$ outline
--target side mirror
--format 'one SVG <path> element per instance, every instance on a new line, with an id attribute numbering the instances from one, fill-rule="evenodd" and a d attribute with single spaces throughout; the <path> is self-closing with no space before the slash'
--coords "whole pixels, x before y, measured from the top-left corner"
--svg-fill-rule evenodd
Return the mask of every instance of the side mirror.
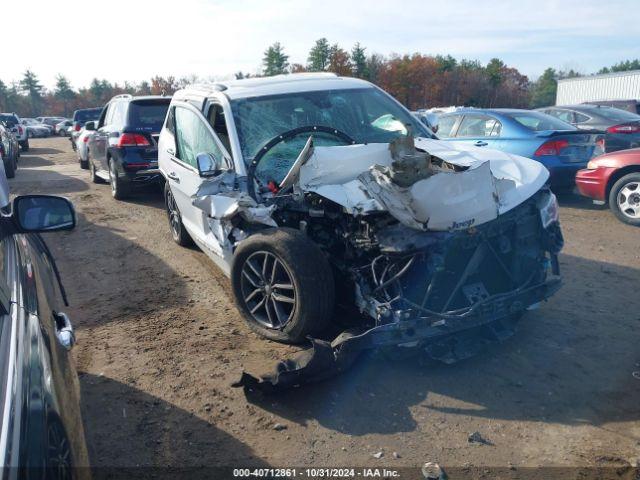
<path id="1" fill-rule="evenodd" d="M 208 177 L 216 175 L 222 170 L 222 162 L 210 153 L 206 153 L 202 152 L 197 155 L 196 159 L 198 170 L 200 177 Z"/>
<path id="2" fill-rule="evenodd" d="M 89 131 L 94 131 L 96 130 L 94 121 L 90 121 L 85 123 L 84 128 Z"/>
<path id="3" fill-rule="evenodd" d="M 431 128 L 433 132 L 433 133 L 437 133 L 438 129 L 439 129 L 439 125 L 437 124 L 436 124 L 431 127 Z"/>
<path id="4" fill-rule="evenodd" d="M 13 218 L 15 223 L 21 232 L 46 232 L 62 230 L 70 230 L 74 228 L 76 224 L 76 214 L 72 203 L 65 198 L 61 197 L 45 195 L 28 195 L 24 196 L 17 196 L 13 202 Z"/>

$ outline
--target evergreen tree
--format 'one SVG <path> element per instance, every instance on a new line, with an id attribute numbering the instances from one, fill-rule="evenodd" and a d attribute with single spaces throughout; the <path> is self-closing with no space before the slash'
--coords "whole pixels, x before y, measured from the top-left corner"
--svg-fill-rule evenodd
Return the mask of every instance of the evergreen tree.
<path id="1" fill-rule="evenodd" d="M 533 85 L 531 100 L 531 108 L 538 108 L 555 104 L 557 88 L 557 76 L 556 71 L 552 68 L 547 68 L 542 75 Z"/>
<path id="2" fill-rule="evenodd" d="M 54 92 L 55 97 L 61 100 L 63 105 L 63 116 L 69 116 L 70 112 L 69 106 L 69 102 L 74 99 L 75 93 L 72 89 L 70 83 L 66 77 L 60 73 L 56 77 L 56 84 Z"/>
<path id="3" fill-rule="evenodd" d="M 279 42 L 276 42 L 267 49 L 264 54 L 263 63 L 264 68 L 263 73 L 264 76 L 271 76 L 286 73 L 287 69 L 289 65 L 288 60 L 289 56 L 284 53 L 284 49 Z"/>
<path id="4" fill-rule="evenodd" d="M 329 64 L 330 48 L 328 40 L 326 38 L 318 39 L 309 52 L 307 70 L 312 71 L 325 71 Z"/>
<path id="5" fill-rule="evenodd" d="M 363 47 L 362 48 L 359 42 L 353 46 L 351 53 L 351 57 L 353 69 L 353 75 L 358 78 L 369 79 L 369 74 L 367 66 L 367 60 L 365 50 L 367 49 Z"/>
<path id="6" fill-rule="evenodd" d="M 43 87 L 40 83 L 35 73 L 34 73 L 28 69 L 24 73 L 22 79 L 19 84 L 20 90 L 25 93 L 29 101 L 30 111 L 30 115 L 34 116 L 38 114 L 42 105 L 42 95 Z"/>

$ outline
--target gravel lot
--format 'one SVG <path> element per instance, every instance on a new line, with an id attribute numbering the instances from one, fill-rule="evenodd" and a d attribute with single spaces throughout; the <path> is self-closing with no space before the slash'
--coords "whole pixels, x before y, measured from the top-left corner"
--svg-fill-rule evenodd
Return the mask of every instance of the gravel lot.
<path id="1" fill-rule="evenodd" d="M 618 222 L 608 210 L 574 196 L 561 197 L 561 219 L 567 244 L 560 259 L 565 284 L 558 294 L 538 310 L 529 313 L 515 337 L 453 367 L 414 359 L 392 361 L 379 354 L 367 354 L 350 372 L 336 379 L 274 397 L 248 400 L 242 391 L 229 386 L 243 368 L 260 373 L 271 369 L 275 361 L 296 350 L 263 339 L 250 332 L 234 307 L 227 280 L 201 251 L 178 247 L 171 239 L 159 190 L 150 189 L 123 203 L 111 199 L 108 185 L 91 185 L 87 171 L 81 170 L 66 138 L 32 140 L 32 150 L 22 156 L 16 179 L 10 181 L 13 193 L 58 193 L 72 198 L 80 217 L 76 231 L 48 235 L 47 240 L 57 259 L 72 304 L 69 313 L 77 329 L 78 343 L 74 350 L 82 391 L 82 411 L 93 466 L 324 466 L 418 466 L 433 460 L 446 467 L 484 466 L 489 467 L 635 465 L 640 457 L 640 381 L 632 373 L 640 370 L 640 230 Z M 491 444 L 468 443 L 468 434 L 477 431 Z M 287 428 L 275 431 L 276 422 Z"/>

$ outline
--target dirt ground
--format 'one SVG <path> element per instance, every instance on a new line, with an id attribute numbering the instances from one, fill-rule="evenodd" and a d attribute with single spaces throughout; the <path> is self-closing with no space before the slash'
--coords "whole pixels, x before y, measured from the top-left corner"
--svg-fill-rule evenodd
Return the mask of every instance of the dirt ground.
<path id="1" fill-rule="evenodd" d="M 632 375 L 640 369 L 640 230 L 618 222 L 608 210 L 571 195 L 561 197 L 561 217 L 566 243 L 560 262 L 565 284 L 558 294 L 538 310 L 529 312 L 515 336 L 473 358 L 451 366 L 414 360 L 392 361 L 379 354 L 367 354 L 344 376 L 273 397 L 247 400 L 242 390 L 229 387 L 243 368 L 259 373 L 272 369 L 274 362 L 296 350 L 253 335 L 235 310 L 227 280 L 200 250 L 180 248 L 172 241 L 159 190 L 143 191 L 125 203 L 113 200 L 108 185 L 91 185 L 87 171 L 81 170 L 67 138 L 32 140 L 32 150 L 22 156 L 16 179 L 11 182 L 13 193 L 58 193 L 72 198 L 80 217 L 76 231 L 47 235 L 47 241 L 56 256 L 71 303 L 70 316 L 77 329 L 76 361 L 82 390 L 82 412 L 93 466 L 324 466 L 415 467 L 432 460 L 449 467 L 591 466 L 609 462 L 636 465 L 640 458 L 640 380 Z M 468 443 L 468 434 L 478 431 L 490 444 Z M 276 422 L 287 428 L 274 430 Z"/>

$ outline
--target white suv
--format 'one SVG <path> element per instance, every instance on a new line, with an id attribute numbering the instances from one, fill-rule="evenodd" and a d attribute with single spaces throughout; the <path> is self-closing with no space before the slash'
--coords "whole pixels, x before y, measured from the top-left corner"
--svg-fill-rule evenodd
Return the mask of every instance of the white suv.
<path id="1" fill-rule="evenodd" d="M 453 334 L 483 327 L 506 332 L 527 308 L 549 297 L 560 287 L 557 254 L 562 246 L 555 196 L 545 187 L 549 172 L 538 162 L 492 150 L 460 151 L 439 140 L 401 104 L 369 82 L 326 74 L 296 74 L 190 87 L 174 94 L 159 140 L 159 167 L 165 179 L 165 198 L 173 239 L 182 246 L 193 240 L 231 278 L 236 304 L 252 329 L 273 340 L 295 343 L 323 333 L 336 319 L 336 307 L 341 307 L 340 323 L 349 329 L 330 344 L 314 342 L 315 350 L 326 349 L 335 363 L 361 349 L 387 345 L 420 345 L 441 359 L 455 354 L 442 348 Z"/>

